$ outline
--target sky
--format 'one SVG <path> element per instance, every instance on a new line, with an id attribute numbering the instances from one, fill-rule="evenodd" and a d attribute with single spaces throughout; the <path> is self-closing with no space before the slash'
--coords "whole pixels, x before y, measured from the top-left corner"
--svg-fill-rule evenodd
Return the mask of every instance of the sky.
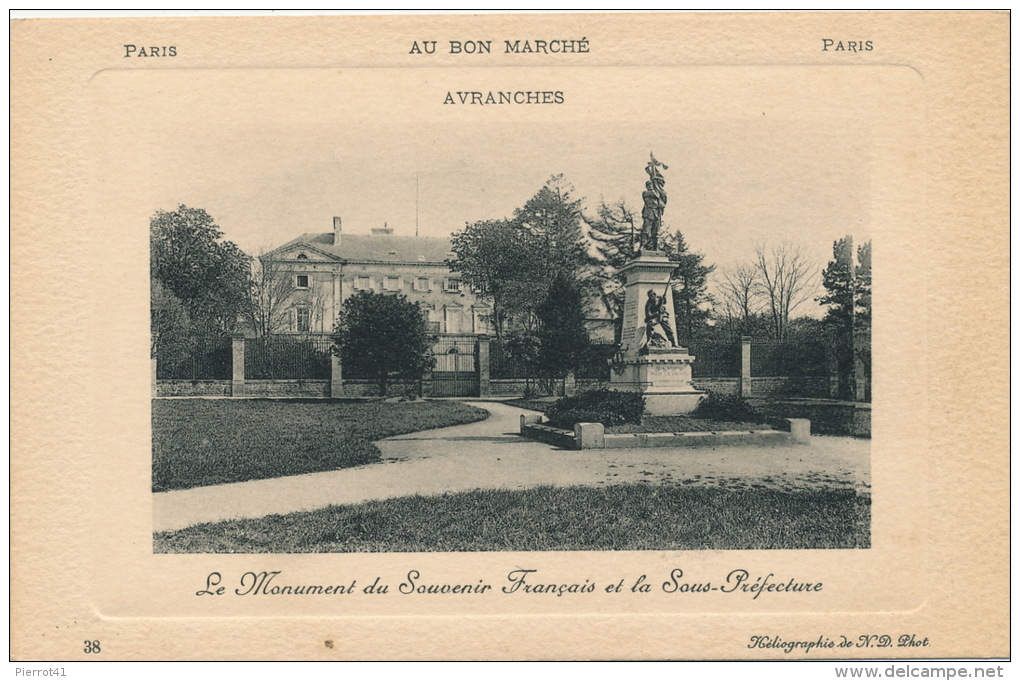
<path id="1" fill-rule="evenodd" d="M 399 235 L 447 236 L 472 221 L 507 217 L 537 191 L 550 176 L 562 173 L 590 212 L 600 203 L 622 200 L 639 213 L 649 151 L 667 165 L 665 229 L 683 231 L 689 245 L 720 272 L 753 258 L 756 245 L 792 241 L 820 271 L 831 257 L 833 241 L 851 233 L 858 242 L 871 238 L 871 129 L 859 116 L 800 116 L 738 109 L 744 99 L 756 106 L 763 97 L 752 84 L 716 105 L 703 105 L 687 91 L 646 116 L 639 105 L 618 113 L 609 101 L 569 110 L 559 118 L 530 111 L 442 109 L 412 92 L 405 102 L 376 95 L 400 90 L 381 73 L 373 83 L 339 74 L 330 79 L 257 75 L 249 79 L 189 75 L 187 80 L 129 74 L 107 83 L 109 124 L 120 127 L 123 150 L 137 155 L 145 181 L 135 199 L 148 214 L 182 204 L 207 209 L 229 238 L 250 254 L 269 250 L 305 232 L 330 232 L 333 216 L 342 216 L 345 232 L 363 234 L 387 224 Z M 159 113 L 139 120 L 130 113 L 142 101 Z"/>

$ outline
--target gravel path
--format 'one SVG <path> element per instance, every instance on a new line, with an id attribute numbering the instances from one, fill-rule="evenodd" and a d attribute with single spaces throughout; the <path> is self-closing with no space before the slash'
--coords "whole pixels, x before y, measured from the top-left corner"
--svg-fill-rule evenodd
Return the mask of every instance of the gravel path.
<path id="1" fill-rule="evenodd" d="M 521 489 L 545 485 L 674 484 L 796 490 L 823 487 L 844 487 L 870 494 L 870 440 L 816 436 L 810 445 L 776 447 L 669 448 L 569 451 L 518 437 L 519 415 L 527 411 L 495 402 L 470 403 L 491 413 L 491 417 L 481 422 L 391 437 L 377 442 L 382 454 L 381 462 L 342 470 L 173 491 L 154 494 L 154 531 L 174 530 L 200 523 L 287 513 L 400 496 L 468 491 L 481 488 Z"/>

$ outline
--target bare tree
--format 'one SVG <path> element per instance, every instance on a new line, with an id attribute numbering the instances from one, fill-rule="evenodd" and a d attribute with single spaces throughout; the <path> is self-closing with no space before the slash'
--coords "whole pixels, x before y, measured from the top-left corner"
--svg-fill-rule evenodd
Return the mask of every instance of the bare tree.
<path id="1" fill-rule="evenodd" d="M 718 283 L 719 297 L 724 313 L 728 318 L 746 322 L 760 311 L 761 302 L 760 296 L 758 270 L 754 264 L 743 263 L 721 273 L 721 279 Z"/>
<path id="2" fill-rule="evenodd" d="M 296 290 L 293 274 L 283 266 L 281 262 L 270 257 L 264 253 L 253 259 L 251 280 L 247 310 L 248 319 L 256 336 L 265 337 L 289 328 L 291 299 Z"/>
<path id="3" fill-rule="evenodd" d="M 304 296 L 303 304 L 309 309 L 310 321 L 308 333 L 313 334 L 327 334 L 333 332 L 332 305 L 332 295 L 325 286 L 316 286 Z"/>
<path id="4" fill-rule="evenodd" d="M 764 297 L 774 336 L 777 340 L 784 340 L 791 314 L 800 304 L 812 298 L 817 286 L 817 268 L 810 265 L 804 256 L 800 247 L 787 241 L 769 246 L 758 244 L 755 249 L 756 255 L 755 267 L 758 277 L 758 289 Z"/>

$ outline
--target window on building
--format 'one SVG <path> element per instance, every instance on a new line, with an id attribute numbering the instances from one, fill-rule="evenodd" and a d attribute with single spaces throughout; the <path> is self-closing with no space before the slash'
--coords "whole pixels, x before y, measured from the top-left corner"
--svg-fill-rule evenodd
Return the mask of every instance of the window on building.
<path id="1" fill-rule="evenodd" d="M 307 333 L 311 331 L 311 316 L 310 309 L 306 307 L 298 307 L 295 314 L 296 322 L 296 331 L 300 333 Z"/>
<path id="2" fill-rule="evenodd" d="M 414 284 L 414 290 L 421 292 L 426 292 L 430 290 L 430 279 L 427 277 L 417 277 Z"/>
<path id="3" fill-rule="evenodd" d="M 307 254 L 303 253 L 299 253 L 297 256 L 298 261 L 299 260 L 307 260 L 308 258 Z"/>
<path id="4" fill-rule="evenodd" d="M 310 276 L 305 274 L 298 274 L 295 278 L 295 284 L 296 288 L 305 289 L 310 288 Z"/>
<path id="5" fill-rule="evenodd" d="M 426 323 L 426 331 L 429 333 L 440 333 L 440 324 L 434 306 L 428 305 L 422 305 L 421 309 L 423 317 Z"/>
<path id="6" fill-rule="evenodd" d="M 459 308 L 444 308 L 445 326 L 445 332 L 451 334 L 462 332 L 462 310 Z"/>
<path id="7" fill-rule="evenodd" d="M 371 282 L 371 278 L 368 276 L 356 276 L 354 282 L 354 288 L 357 290 L 371 290 L 372 287 Z"/>
<path id="8" fill-rule="evenodd" d="M 383 281 L 383 286 L 384 290 L 389 291 L 399 291 L 401 281 L 399 277 L 395 276 L 386 276 Z"/>
<path id="9" fill-rule="evenodd" d="M 486 308 L 477 308 L 472 310 L 473 320 L 473 332 L 480 334 L 488 334 L 492 332 L 489 322 L 491 311 Z"/>
<path id="10" fill-rule="evenodd" d="M 447 278 L 444 283 L 444 289 L 448 292 L 460 292 L 462 288 L 462 283 L 461 279 L 457 278 Z"/>

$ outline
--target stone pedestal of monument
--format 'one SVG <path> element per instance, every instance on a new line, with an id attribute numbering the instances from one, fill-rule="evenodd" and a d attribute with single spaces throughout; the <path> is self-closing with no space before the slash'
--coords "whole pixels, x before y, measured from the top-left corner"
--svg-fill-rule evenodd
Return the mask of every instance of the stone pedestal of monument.
<path id="1" fill-rule="evenodd" d="M 621 348 L 621 360 L 614 368 L 611 378 L 612 387 L 619 390 L 640 392 L 645 398 L 645 412 L 655 415 L 666 415 L 688 413 L 694 409 L 706 393 L 697 390 L 691 385 L 693 356 L 685 348 L 677 346 L 656 347 L 648 343 L 645 318 L 645 306 L 649 291 L 665 296 L 670 315 L 672 338 L 677 338 L 673 313 L 672 291 L 669 283 L 670 275 L 675 266 L 662 251 L 644 251 L 622 268 L 621 272 L 626 279 Z"/>

